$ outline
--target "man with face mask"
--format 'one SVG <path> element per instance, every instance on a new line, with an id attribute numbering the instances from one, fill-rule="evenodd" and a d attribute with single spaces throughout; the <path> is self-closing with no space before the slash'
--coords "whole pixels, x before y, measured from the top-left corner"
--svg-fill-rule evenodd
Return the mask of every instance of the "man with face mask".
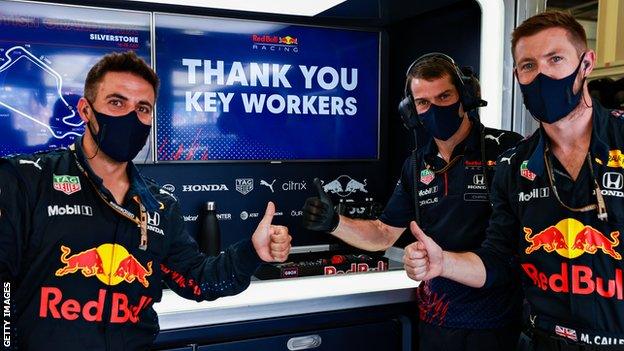
<path id="1" fill-rule="evenodd" d="M 412 224 L 412 230 L 420 240 L 406 251 L 405 263 L 412 277 L 419 280 L 443 277 L 474 287 L 492 288 L 510 281 L 510 257 L 519 256 L 523 287 L 530 309 L 528 320 L 532 350 L 624 350 L 624 282 L 622 266 L 623 249 L 621 243 L 624 226 L 624 137 L 624 112 L 604 109 L 596 100 L 591 100 L 587 87 L 587 78 L 595 65 L 596 54 L 587 47 L 584 29 L 571 15 L 559 12 L 546 12 L 527 19 L 513 32 L 512 43 L 516 77 L 523 93 L 525 106 L 540 123 L 540 130 L 501 157 L 498 164 L 491 195 L 494 209 L 484 244 L 472 252 L 455 253 L 444 250 L 417 225 Z"/>
<path id="2" fill-rule="evenodd" d="M 420 217 L 420 222 L 445 248 L 453 250 L 469 250 L 478 247 L 484 239 L 485 230 L 491 210 L 488 198 L 488 185 L 492 177 L 496 158 L 522 138 L 517 134 L 484 127 L 476 118 L 469 117 L 468 112 L 481 105 L 476 77 L 466 77 L 447 54 L 434 53 L 421 56 L 407 69 L 405 97 L 400 107 L 405 123 L 416 125 L 430 135 L 426 144 L 404 162 L 400 179 L 382 215 L 379 220 L 357 220 L 337 215 L 328 196 L 317 181 L 319 196 L 307 199 L 304 208 L 304 228 L 328 232 L 351 245 L 370 251 L 385 250 L 396 242 L 414 217 Z M 516 345 L 519 332 L 518 324 L 513 319 L 519 319 L 519 299 L 511 285 L 490 289 L 478 290 L 444 279 L 434 279 L 419 286 L 417 293 L 420 316 L 419 341 L 421 350 L 510 350 Z"/>
<path id="3" fill-rule="evenodd" d="M 182 297 L 199 301 L 237 294 L 248 287 L 251 275 L 262 262 L 284 261 L 290 249 L 290 238 L 287 228 L 270 224 L 276 208 L 269 202 L 265 214 L 251 238 L 233 245 L 215 258 L 199 253 L 197 243 L 186 233 L 177 200 L 150 180 L 143 178 L 131 161 L 147 142 L 159 80 L 152 69 L 132 52 L 107 54 L 88 72 L 83 96 L 78 103 L 78 113 L 87 126 L 84 135 L 70 148 L 30 155 L 22 155 L 0 160 L 0 281 L 12 309 L 5 316 L 5 346 L 19 346 L 22 350 L 143 350 L 149 348 L 159 330 L 157 316 L 151 305 L 161 299 L 161 280 Z M 7 331 L 11 341 L 6 344 Z"/>

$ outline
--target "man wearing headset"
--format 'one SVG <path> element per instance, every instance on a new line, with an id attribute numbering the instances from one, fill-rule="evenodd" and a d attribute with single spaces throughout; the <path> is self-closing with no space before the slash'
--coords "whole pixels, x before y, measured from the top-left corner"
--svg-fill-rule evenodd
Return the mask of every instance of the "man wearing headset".
<path id="1" fill-rule="evenodd" d="M 449 56 L 435 53 L 422 56 L 409 67 L 406 77 L 405 97 L 399 108 L 406 125 L 425 129 L 432 138 L 405 161 L 400 178 L 392 196 L 379 220 L 356 220 L 337 215 L 329 198 L 315 179 L 320 196 L 307 199 L 304 208 L 304 228 L 328 232 L 351 245 L 370 251 L 385 250 L 396 242 L 412 220 L 419 217 L 419 223 L 447 249 L 468 250 L 478 247 L 483 241 L 491 209 L 488 197 L 488 185 L 493 176 L 493 168 L 497 157 L 522 138 L 517 134 L 484 127 L 476 118 L 469 117 L 468 112 L 482 105 L 476 78 L 465 76 Z M 516 346 L 518 334 L 519 299 L 513 286 L 503 286 L 492 289 L 473 289 L 443 278 L 423 282 L 418 289 L 420 318 L 419 335 L 421 350 L 511 350 Z"/>
<path id="2" fill-rule="evenodd" d="M 0 284 L 3 288 L 5 308 L 5 336 L 3 345 L 26 350 L 147 350 L 158 333 L 158 318 L 152 306 L 162 295 L 161 280 L 182 297 L 198 301 L 209 300 L 239 293 L 249 286 L 251 276 L 262 262 L 285 261 L 290 249 L 290 236 L 286 227 L 270 225 L 276 207 L 271 203 L 252 236 L 229 247 L 217 257 L 209 257 L 199 252 L 197 244 L 186 232 L 177 200 L 152 181 L 143 177 L 131 161 L 144 146 L 150 132 L 159 79 L 151 68 L 133 52 L 106 54 L 87 74 L 84 96 L 78 103 L 78 113 L 87 126 L 84 135 L 70 148 L 0 159 Z"/>
<path id="3" fill-rule="evenodd" d="M 510 281 L 510 257 L 518 256 L 525 296 L 530 306 L 529 331 L 533 350 L 624 350 L 624 284 L 622 238 L 624 231 L 624 111 L 608 110 L 590 98 L 586 81 L 596 62 L 595 51 L 588 49 L 584 29 L 571 15 L 559 12 L 546 12 L 528 19 L 515 29 L 512 38 L 512 51 L 515 63 L 515 74 L 523 93 L 525 106 L 541 123 L 540 130 L 504 155 L 498 163 L 491 194 L 494 209 L 484 244 L 473 252 L 453 253 L 436 244 L 437 239 L 426 236 L 427 229 L 411 225 L 420 241 L 406 251 L 405 264 L 413 277 L 425 280 L 441 277 L 475 287 L 492 288 Z"/>

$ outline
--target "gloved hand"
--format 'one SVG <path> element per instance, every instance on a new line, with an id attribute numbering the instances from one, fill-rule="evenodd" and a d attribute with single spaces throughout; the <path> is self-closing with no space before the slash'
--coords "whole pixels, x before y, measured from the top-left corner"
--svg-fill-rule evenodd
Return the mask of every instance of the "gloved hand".
<path id="1" fill-rule="evenodd" d="M 339 223 L 339 216 L 334 209 L 333 203 L 326 192 L 324 191 L 319 178 L 314 178 L 314 184 L 319 194 L 319 197 L 311 197 L 306 199 L 303 209 L 303 227 L 306 229 L 317 231 L 333 232 L 337 227 Z"/>

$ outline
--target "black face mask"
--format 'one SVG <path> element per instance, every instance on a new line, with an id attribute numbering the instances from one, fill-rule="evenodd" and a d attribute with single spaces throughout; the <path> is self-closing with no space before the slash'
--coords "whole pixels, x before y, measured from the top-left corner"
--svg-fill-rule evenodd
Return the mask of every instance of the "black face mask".
<path id="1" fill-rule="evenodd" d="M 523 95 L 523 100 L 526 107 L 533 116 L 539 121 L 550 124 L 558 121 L 569 114 L 579 103 L 583 93 L 584 78 L 578 93 L 574 94 L 573 90 L 573 86 L 579 72 L 585 54 L 582 55 L 580 63 L 575 71 L 568 76 L 561 79 L 554 79 L 545 75 L 540 72 L 533 81 L 527 84 L 520 84 L 521 91 Z"/>
<path id="2" fill-rule="evenodd" d="M 464 116 L 459 115 L 460 100 L 450 106 L 439 106 L 432 103 L 427 111 L 418 115 L 425 129 L 435 138 L 443 141 L 447 140 L 456 133 L 460 126 Z"/>
<path id="3" fill-rule="evenodd" d="M 142 123 L 139 119 L 136 111 L 132 111 L 124 116 L 112 116 L 101 113 L 95 110 L 91 104 L 91 106 L 99 126 L 99 133 L 95 133 L 91 130 L 96 144 L 104 153 L 114 160 L 120 162 L 127 162 L 135 158 L 136 156 L 144 146 L 151 130 L 151 126 Z"/>

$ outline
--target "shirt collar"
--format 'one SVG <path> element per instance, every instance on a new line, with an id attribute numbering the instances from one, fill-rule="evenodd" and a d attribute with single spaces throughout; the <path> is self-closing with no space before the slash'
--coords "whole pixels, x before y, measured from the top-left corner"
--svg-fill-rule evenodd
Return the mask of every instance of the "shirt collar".
<path id="1" fill-rule="evenodd" d="M 140 198 L 147 211 L 157 211 L 161 206 L 160 204 L 149 190 L 145 180 L 133 162 L 129 161 L 127 164 L 127 171 L 130 182 L 130 191 L 137 194 Z M 75 152 L 78 161 L 85 171 L 90 179 L 99 187 L 99 191 L 105 190 L 102 179 L 93 172 L 84 154 L 82 143 L 83 137 L 79 137 L 74 144 L 73 148 Z"/>
<path id="2" fill-rule="evenodd" d="M 607 140 L 608 118 L 602 107 L 597 100 L 592 100 L 593 105 L 592 110 L 592 132 L 590 144 L 590 153 L 606 164 L 608 162 L 609 152 L 609 147 L 606 141 Z M 532 172 L 539 176 L 544 174 L 545 167 L 544 158 L 543 156 L 546 143 L 548 141 L 548 137 L 540 123 L 538 144 L 528 160 L 527 168 Z"/>

